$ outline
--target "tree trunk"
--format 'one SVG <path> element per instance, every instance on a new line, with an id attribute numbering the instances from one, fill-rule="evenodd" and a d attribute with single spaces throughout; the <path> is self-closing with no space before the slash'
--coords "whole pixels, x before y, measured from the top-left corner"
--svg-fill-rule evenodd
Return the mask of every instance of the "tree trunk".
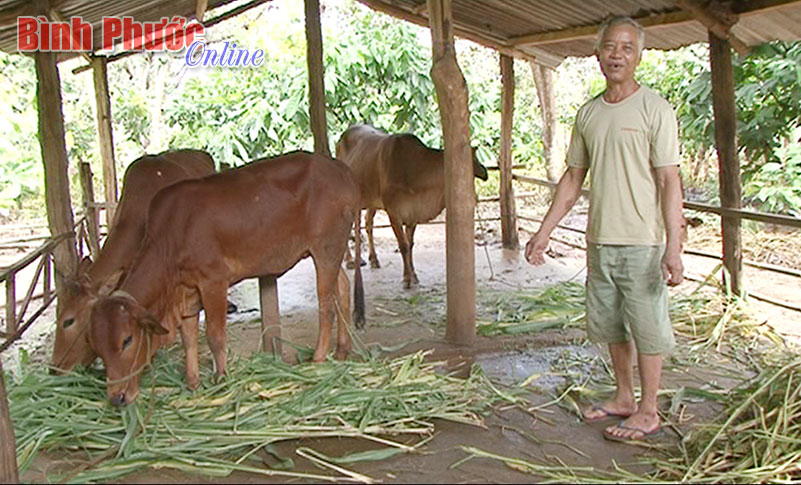
<path id="1" fill-rule="evenodd" d="M 16 455 L 15 435 L 9 413 L 8 403 L 4 380 L 5 376 L 3 371 L 2 362 L 0 359 L 0 483 L 19 483 Z"/>
<path id="2" fill-rule="evenodd" d="M 554 75 L 554 69 L 533 62 L 529 62 L 532 72 L 539 101 L 543 125 L 543 148 L 548 180 L 552 182 L 557 182 L 564 171 L 563 151 L 561 145 L 560 126 L 555 112 Z"/>
<path id="3" fill-rule="evenodd" d="M 305 0 L 307 51 L 308 74 L 309 84 L 310 121 L 314 140 L 315 152 L 331 157 L 330 148 L 328 142 L 325 99 L 323 55 L 323 47 L 320 21 L 319 0 Z"/>
<path id="4" fill-rule="evenodd" d="M 501 142 L 499 162 L 500 182 L 500 198 L 502 241 L 504 249 L 518 250 L 519 246 L 516 219 L 516 210 L 512 174 L 512 144 L 515 82 L 514 73 L 514 61 L 512 57 L 501 54 L 500 59 L 502 82 L 502 108 L 501 131 Z"/>
<path id="5" fill-rule="evenodd" d="M 715 122 L 715 134 L 719 165 L 719 176 L 721 207 L 725 210 L 721 213 L 723 263 L 729 276 L 728 283 L 734 295 L 740 295 L 742 290 L 742 251 L 740 217 L 735 214 L 727 213 L 725 209 L 741 209 L 741 198 L 742 190 L 740 176 L 740 166 L 737 152 L 735 96 L 730 44 L 728 40 L 723 40 L 709 32 L 711 76 Z"/>
<path id="6" fill-rule="evenodd" d="M 451 0 L 427 0 L 432 39 L 433 56 L 432 77 L 437 93 L 444 138 L 445 152 L 446 247 L 447 295 L 447 320 L 446 339 L 459 344 L 471 344 L 475 336 L 476 291 L 475 280 L 474 229 L 475 193 L 473 178 L 472 153 L 470 145 L 468 95 L 465 80 L 457 62 L 454 48 Z"/>
<path id="7" fill-rule="evenodd" d="M 74 235 L 74 219 L 71 204 L 69 188 L 67 151 L 66 151 L 59 75 L 56 60 L 57 54 L 52 52 L 36 52 L 34 56 L 37 75 L 37 101 L 39 124 L 39 136 L 42 158 L 45 169 L 45 195 L 50 233 L 54 237 L 65 233 L 72 234 L 54 249 L 56 291 L 60 296 L 64 287 L 64 278 L 73 276 L 77 268 L 77 254 Z"/>

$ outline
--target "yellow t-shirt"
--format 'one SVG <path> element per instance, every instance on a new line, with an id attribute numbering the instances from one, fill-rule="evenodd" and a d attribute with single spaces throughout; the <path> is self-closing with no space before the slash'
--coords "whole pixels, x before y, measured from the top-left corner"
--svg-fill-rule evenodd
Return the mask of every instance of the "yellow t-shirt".
<path id="1" fill-rule="evenodd" d="M 642 85 L 635 93 L 619 103 L 608 103 L 600 95 L 584 104 L 577 113 L 567 157 L 568 166 L 589 169 L 590 181 L 590 207 L 586 240 L 590 243 L 620 245 L 657 245 L 665 243 L 665 231 L 654 167 L 679 165 L 678 127 L 675 112 L 665 99 Z"/>

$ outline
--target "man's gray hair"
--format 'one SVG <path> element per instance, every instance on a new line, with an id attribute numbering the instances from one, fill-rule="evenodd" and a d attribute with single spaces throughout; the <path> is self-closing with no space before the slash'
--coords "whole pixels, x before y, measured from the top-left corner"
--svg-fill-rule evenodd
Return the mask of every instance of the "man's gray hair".
<path id="1" fill-rule="evenodd" d="M 626 16 L 613 16 L 609 18 L 601 25 L 595 45 L 596 54 L 600 52 L 601 42 L 608 29 L 620 25 L 628 25 L 634 28 L 637 32 L 638 48 L 638 52 L 641 56 L 645 43 L 645 31 L 642 25 L 630 17 Z"/>

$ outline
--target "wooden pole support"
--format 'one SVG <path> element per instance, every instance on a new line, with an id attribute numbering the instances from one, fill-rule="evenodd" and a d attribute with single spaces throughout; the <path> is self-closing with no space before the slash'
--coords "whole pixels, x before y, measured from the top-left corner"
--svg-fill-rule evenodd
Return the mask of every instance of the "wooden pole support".
<path id="1" fill-rule="evenodd" d="M 93 260 L 97 260 L 100 251 L 99 242 L 99 219 L 94 201 L 93 177 L 90 164 L 87 162 L 81 162 L 80 167 L 80 180 L 83 192 L 83 198 L 89 247 Z"/>
<path id="2" fill-rule="evenodd" d="M 281 357 L 282 350 L 281 339 L 281 331 L 278 300 L 277 278 L 274 276 L 263 276 L 259 278 L 260 301 L 262 316 L 262 350 L 265 352 L 272 352 Z"/>
<path id="3" fill-rule="evenodd" d="M 323 55 L 323 47 L 320 21 L 319 0 L 305 0 L 306 31 L 307 43 L 307 54 L 310 112 L 310 122 L 314 140 L 315 153 L 331 156 L 328 140 L 325 101 Z"/>
<path id="4" fill-rule="evenodd" d="M 469 122 L 468 94 L 464 77 L 458 65 L 454 47 L 452 7 L 451 0 L 427 0 L 432 38 L 433 64 L 431 72 L 437 93 L 444 138 L 446 223 L 447 320 L 446 339 L 457 344 L 470 345 L 475 337 L 476 294 L 474 232 L 475 195 Z"/>
<path id="5" fill-rule="evenodd" d="M 103 174 L 105 197 L 107 203 L 106 210 L 106 225 L 111 229 L 114 218 L 114 212 L 118 197 L 116 168 L 114 150 L 110 98 L 107 75 L 107 57 L 94 57 L 91 64 L 93 68 L 93 75 L 96 103 L 96 113 L 99 143 L 103 168 Z"/>
<path id="6" fill-rule="evenodd" d="M 503 249 L 519 250 L 519 241 L 517 232 L 516 205 L 513 186 L 512 169 L 512 156 L 514 105 L 515 82 L 514 77 L 514 59 L 506 55 L 500 54 L 500 63 L 502 82 L 501 136 L 499 164 L 500 171 L 500 204 L 502 241 Z"/>
<path id="7" fill-rule="evenodd" d="M 15 438 L 14 432 L 10 415 L 8 402 L 4 379 L 5 379 L 1 359 L 0 361 L 0 483 L 19 483 Z"/>

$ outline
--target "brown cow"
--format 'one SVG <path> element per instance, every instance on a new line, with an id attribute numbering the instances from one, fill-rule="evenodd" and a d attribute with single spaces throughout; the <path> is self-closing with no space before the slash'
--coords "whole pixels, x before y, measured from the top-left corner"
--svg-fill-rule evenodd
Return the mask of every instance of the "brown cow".
<path id="1" fill-rule="evenodd" d="M 203 177 L 214 173 L 214 162 L 208 153 L 198 150 L 165 151 L 157 155 L 146 155 L 132 162 L 125 172 L 121 197 L 109 234 L 94 265 L 87 257 L 80 265 L 74 288 L 67 294 L 57 321 L 52 361 L 53 369 L 69 372 L 76 365 L 90 365 L 98 356 L 89 345 L 86 333 L 89 323 L 89 309 L 94 298 L 99 294 L 108 294 L 117 286 L 124 272 L 128 269 L 145 234 L 145 218 L 150 201 L 159 190 L 180 180 Z"/>
<path id="2" fill-rule="evenodd" d="M 359 199 L 358 187 L 347 167 L 342 162 L 306 152 L 295 152 L 272 159 L 265 159 L 201 179 L 179 182 L 159 192 L 150 205 L 145 239 L 128 274 L 118 290 L 106 297 L 100 297 L 93 306 L 89 334 L 90 344 L 103 360 L 106 368 L 108 397 L 116 406 L 130 403 L 138 394 L 140 373 L 157 350 L 176 329 L 163 326 L 164 316 L 188 295 L 199 294 L 206 313 L 206 332 L 218 376 L 225 373 L 226 355 L 226 293 L 229 285 L 249 277 L 283 274 L 303 258 L 310 255 L 316 267 L 319 314 L 319 333 L 313 361 L 323 361 L 330 345 L 334 309 L 348 298 L 336 295 L 341 265 Z M 184 320 L 179 326 L 186 353 L 186 379 L 190 389 L 198 386 L 197 322 Z M 336 358 L 344 359 L 352 346 L 345 318 L 339 318 Z M 183 308 L 184 316 L 196 311 L 197 305 Z"/>
<path id="3" fill-rule="evenodd" d="M 445 207 L 444 187 L 445 183 L 444 156 L 443 150 L 432 149 L 424 145 L 414 134 L 388 134 L 367 125 L 353 125 L 344 132 L 336 147 L 337 158 L 345 162 L 352 170 L 361 190 L 362 197 L 361 208 L 368 209 L 366 221 L 371 267 L 376 268 L 380 267 L 375 251 L 372 231 L 373 219 L 376 209 L 386 210 L 399 247 L 404 266 L 403 284 L 406 289 L 419 282 L 414 269 L 412 254 L 416 224 L 429 221 L 438 215 Z M 487 181 L 487 169 L 473 157 L 474 176 Z"/>

